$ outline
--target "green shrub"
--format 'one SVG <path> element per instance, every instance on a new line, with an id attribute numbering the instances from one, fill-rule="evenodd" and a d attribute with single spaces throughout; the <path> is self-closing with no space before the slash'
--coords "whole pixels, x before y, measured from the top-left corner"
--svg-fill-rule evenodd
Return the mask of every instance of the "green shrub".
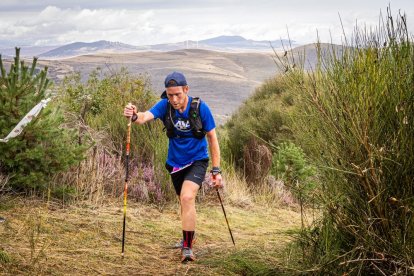
<path id="1" fill-rule="evenodd" d="M 68 185 L 61 185 L 63 186 L 58 186 L 52 191 L 51 195 L 55 198 L 62 200 L 62 202 L 70 201 L 74 199 L 76 195 L 76 190 L 72 187 Z"/>
<path id="2" fill-rule="evenodd" d="M 276 147 L 276 152 L 273 156 L 272 174 L 278 179 L 283 180 L 285 184 L 293 194 L 295 198 L 305 204 L 306 204 L 314 200 L 313 196 L 316 188 L 316 182 L 314 178 L 316 174 L 316 168 L 310 165 L 306 159 L 303 151 L 301 148 L 290 142 L 283 142 Z"/>
<path id="3" fill-rule="evenodd" d="M 91 152 L 90 158 L 100 160 L 99 155 L 106 155 L 109 150 L 109 159 L 117 160 L 110 156 L 124 156 L 128 121 L 123 115 L 123 110 L 126 104 L 130 102 L 137 106 L 139 112 L 147 110 L 160 99 L 152 93 L 148 80 L 143 76 L 133 76 L 124 69 L 110 75 L 104 75 L 99 68 L 90 74 L 88 79 L 85 83 L 81 83 L 81 78 L 79 73 L 69 76 L 65 78 L 59 92 L 63 105 L 72 115 L 72 126 L 78 126 L 79 141 L 83 143 L 90 143 L 93 138 L 89 136 L 88 127 L 96 132 L 104 133 L 105 139 L 100 141 L 98 146 L 101 150 Z M 139 198 L 143 196 L 153 198 L 175 197 L 175 193 L 169 182 L 169 178 L 164 166 L 167 155 L 168 141 L 163 131 L 163 123 L 158 121 L 140 125 L 133 124 L 131 130 L 130 173 L 130 178 L 136 181 L 136 187 L 131 187 L 130 195 Z M 118 164 L 113 163 L 111 169 L 119 171 Z M 143 189 L 143 182 L 152 187 L 156 185 L 154 189 L 147 188 Z M 90 175 L 85 179 L 92 179 L 95 172 L 90 171 Z M 154 190 L 154 194 L 147 195 L 147 190 Z M 158 195 L 160 188 L 164 196 Z"/>
<path id="4" fill-rule="evenodd" d="M 413 219 L 414 201 L 414 123 L 414 45 L 408 32 L 405 17 L 400 15 L 395 21 L 389 10 L 385 22 L 373 31 L 357 28 L 351 40 L 346 40 L 340 52 L 333 47 L 323 61 L 319 55 L 319 66 L 312 72 L 295 69 L 287 71 L 286 79 L 297 108 L 293 126 L 295 137 L 311 160 L 320 170 L 322 186 L 323 216 L 314 233 L 310 248 L 314 254 L 307 257 L 310 265 L 317 264 L 318 270 L 338 274 L 347 273 L 360 275 L 377 274 L 413 274 L 414 238 L 414 223 Z"/>
<path id="5" fill-rule="evenodd" d="M 260 87 L 255 92 L 231 118 L 225 125 L 226 139 L 227 145 L 222 147 L 226 149 L 223 158 L 229 162 L 236 165 L 240 170 L 244 171 L 245 167 L 245 156 L 255 154 L 244 152 L 250 148 L 245 146 L 250 144 L 252 140 L 257 140 L 264 146 L 268 147 L 269 144 L 277 144 L 280 142 L 291 138 L 291 131 L 287 126 L 289 119 L 289 113 L 290 107 L 286 105 L 282 102 L 282 97 L 286 91 L 286 87 L 281 78 L 277 77 L 267 81 Z M 256 176 L 251 178 L 257 180 Z M 248 174 L 246 178 L 250 178 Z"/>
<path id="6" fill-rule="evenodd" d="M 288 106 L 292 106 L 294 105 L 293 96 L 291 95 L 285 95 L 282 100 L 284 104 Z"/>
<path id="7" fill-rule="evenodd" d="M 0 143 L 0 174 L 9 176 L 9 184 L 16 190 L 28 192 L 34 190 L 43 190 L 49 185 L 53 175 L 59 172 L 64 171 L 83 158 L 84 148 L 78 146 L 73 132 L 62 127 L 64 119 L 60 110 L 52 103 L 24 129 L 23 133 L 5 143 Z M 36 64 L 37 60 L 35 57 L 30 68 L 19 58 L 19 48 L 16 48 L 16 56 L 8 74 L 0 61 L 1 74 L 0 81 L 0 136 L 5 137 L 30 110 L 43 99 L 48 96 L 47 91 L 50 85 L 47 75 L 47 67 L 36 73 Z"/>

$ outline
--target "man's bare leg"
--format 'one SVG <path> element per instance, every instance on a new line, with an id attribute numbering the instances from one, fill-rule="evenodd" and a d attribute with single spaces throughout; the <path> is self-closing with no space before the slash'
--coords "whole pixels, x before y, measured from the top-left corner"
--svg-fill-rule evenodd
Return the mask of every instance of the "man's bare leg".
<path id="1" fill-rule="evenodd" d="M 196 260 L 191 250 L 193 238 L 195 233 L 196 219 L 196 214 L 195 201 L 197 193 L 200 187 L 199 185 L 189 180 L 185 180 L 182 187 L 180 196 L 181 210 L 181 215 L 183 235 L 182 261 L 191 261 Z"/>
<path id="2" fill-rule="evenodd" d="M 196 216 L 195 201 L 197 193 L 200 187 L 199 185 L 189 180 L 185 180 L 182 187 L 180 196 L 181 210 L 182 229 L 186 231 L 195 231 L 196 221 Z"/>

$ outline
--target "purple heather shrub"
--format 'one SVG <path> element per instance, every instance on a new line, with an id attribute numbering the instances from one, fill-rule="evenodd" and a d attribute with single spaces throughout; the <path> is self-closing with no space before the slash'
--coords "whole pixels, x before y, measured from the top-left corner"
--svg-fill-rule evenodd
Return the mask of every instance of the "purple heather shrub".
<path id="1" fill-rule="evenodd" d="M 137 200 L 149 201 L 152 202 L 159 203 L 165 200 L 161 187 L 161 183 L 156 179 L 155 169 L 152 164 L 135 163 L 132 167 L 130 173 L 130 184 L 131 182 L 130 195 L 131 197 Z"/>

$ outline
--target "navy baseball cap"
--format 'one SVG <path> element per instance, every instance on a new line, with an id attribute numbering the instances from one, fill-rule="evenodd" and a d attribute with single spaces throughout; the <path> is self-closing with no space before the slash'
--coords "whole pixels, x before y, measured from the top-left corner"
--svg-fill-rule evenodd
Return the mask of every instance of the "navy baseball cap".
<path id="1" fill-rule="evenodd" d="M 170 73 L 165 79 L 165 83 L 164 81 L 165 87 L 165 88 L 175 86 L 187 86 L 187 82 L 185 77 L 182 73 L 178 72 L 174 71 L 176 72 Z M 174 80 L 176 83 L 176 85 L 167 84 L 172 80 Z"/>

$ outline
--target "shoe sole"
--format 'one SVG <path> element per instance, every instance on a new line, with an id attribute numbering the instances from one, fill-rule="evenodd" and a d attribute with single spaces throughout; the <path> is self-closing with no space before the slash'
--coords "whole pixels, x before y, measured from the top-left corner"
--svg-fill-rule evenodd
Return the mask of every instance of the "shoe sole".
<path id="1" fill-rule="evenodd" d="M 180 261 L 183 263 L 191 261 L 195 261 L 195 257 L 190 256 L 186 256 Z"/>

